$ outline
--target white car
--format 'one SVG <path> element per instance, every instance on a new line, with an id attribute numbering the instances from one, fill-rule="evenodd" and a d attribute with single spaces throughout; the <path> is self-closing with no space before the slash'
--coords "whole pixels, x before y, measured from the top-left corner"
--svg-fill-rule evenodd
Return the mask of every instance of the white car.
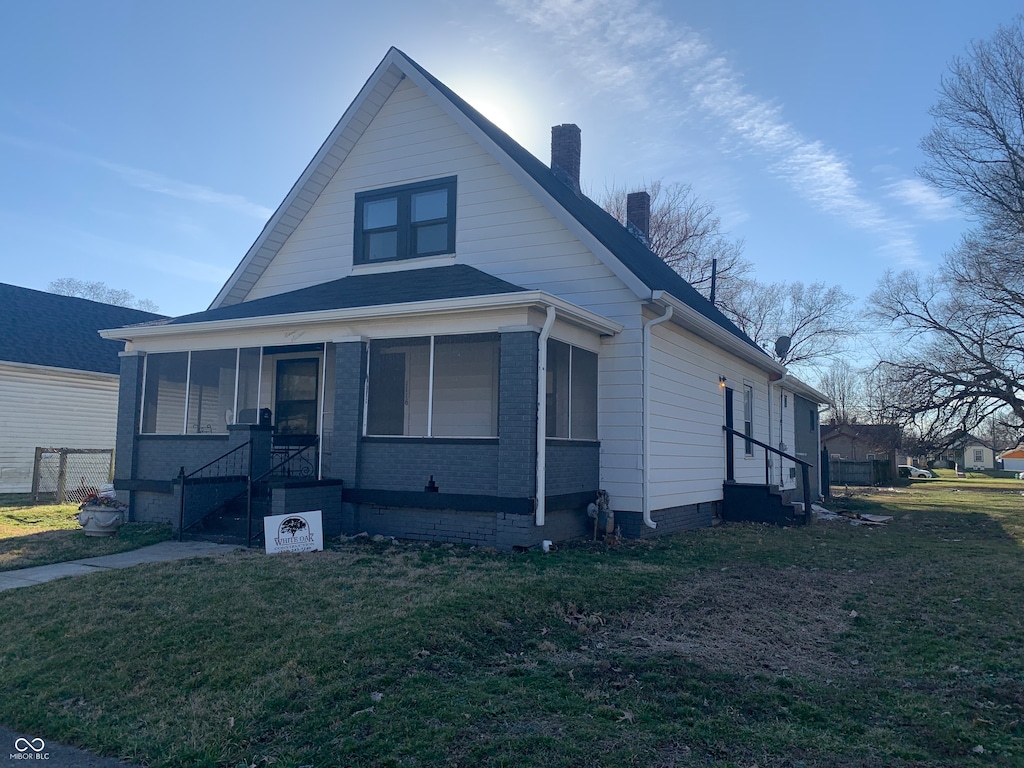
<path id="1" fill-rule="evenodd" d="M 933 478 L 934 474 L 929 470 L 907 465 L 901 465 L 898 467 L 900 476 L 908 476 L 912 478 Z"/>
<path id="2" fill-rule="evenodd" d="M 1024 480 L 1024 472 L 1020 472 L 1017 476 L 1018 479 L 1023 480 Z"/>

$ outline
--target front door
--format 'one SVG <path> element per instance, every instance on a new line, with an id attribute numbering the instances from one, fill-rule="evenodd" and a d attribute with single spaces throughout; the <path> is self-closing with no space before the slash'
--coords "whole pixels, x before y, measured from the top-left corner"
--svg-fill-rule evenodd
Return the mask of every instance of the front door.
<path id="1" fill-rule="evenodd" d="M 294 443 L 302 443 L 301 437 L 313 438 L 317 435 L 318 415 L 318 381 L 320 364 L 318 358 L 280 359 L 276 367 L 275 405 L 276 421 L 276 435 L 286 438 L 297 437 Z"/>

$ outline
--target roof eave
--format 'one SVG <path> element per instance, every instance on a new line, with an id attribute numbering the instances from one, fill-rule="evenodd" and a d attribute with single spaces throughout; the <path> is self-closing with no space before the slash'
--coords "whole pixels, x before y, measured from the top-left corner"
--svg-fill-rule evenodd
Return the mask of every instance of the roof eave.
<path id="1" fill-rule="evenodd" d="M 528 307 L 553 307 L 562 319 L 603 336 L 615 335 L 623 330 L 623 326 L 598 314 L 542 291 L 507 293 L 351 308 L 325 310 L 189 323 L 110 329 L 99 331 L 103 338 L 132 342 L 138 339 L 183 335 L 304 325 L 329 322 L 343 322 L 423 315 L 446 314 Z"/>
<path id="2" fill-rule="evenodd" d="M 673 321 L 708 341 L 768 373 L 784 376 L 788 373 L 785 366 L 773 360 L 760 349 L 744 341 L 691 307 L 665 291 L 651 291 L 650 298 L 652 302 L 673 308 Z"/>

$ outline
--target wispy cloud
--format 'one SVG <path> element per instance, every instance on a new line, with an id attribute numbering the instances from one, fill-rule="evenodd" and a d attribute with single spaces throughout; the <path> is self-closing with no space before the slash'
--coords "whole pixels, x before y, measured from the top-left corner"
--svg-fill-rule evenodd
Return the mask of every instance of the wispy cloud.
<path id="1" fill-rule="evenodd" d="M 742 75 L 695 31 L 662 15 L 655 4 L 642 0 L 501 0 L 501 5 L 512 16 L 555 37 L 558 49 L 571 58 L 595 90 L 612 91 L 617 99 L 636 109 L 656 109 L 660 115 L 686 119 L 696 114 L 714 121 L 720 133 L 723 152 L 759 156 L 765 170 L 787 183 L 813 206 L 840 218 L 850 226 L 880 234 L 884 241 L 883 250 L 904 263 L 914 263 L 920 256 L 911 225 L 890 215 L 883 206 L 862 192 L 846 160 L 820 142 L 807 137 L 785 120 L 781 107 L 751 93 L 744 87 Z M 905 200 L 909 200 L 910 187 L 904 187 Z"/>
<path id="2" fill-rule="evenodd" d="M 169 178 L 151 171 L 118 164 L 98 159 L 92 159 L 96 164 L 118 175 L 125 183 L 140 189 L 196 203 L 215 205 L 263 220 L 268 219 L 273 213 L 272 209 L 252 202 L 239 195 L 220 192 L 207 187 Z"/>
<path id="3" fill-rule="evenodd" d="M 242 196 L 218 191 L 208 187 L 170 178 L 155 172 L 112 162 L 103 158 L 13 135 L 0 133 L 0 141 L 13 146 L 99 167 L 114 174 L 124 183 L 132 187 L 158 194 L 205 205 L 213 205 L 265 221 L 273 214 L 273 210 L 248 200 Z"/>
<path id="4" fill-rule="evenodd" d="M 932 221 L 942 221 L 956 218 L 958 214 L 951 199 L 942 195 L 929 185 L 919 179 L 901 179 L 888 184 L 883 188 L 887 195 L 898 202 L 913 209 L 922 218 Z"/>

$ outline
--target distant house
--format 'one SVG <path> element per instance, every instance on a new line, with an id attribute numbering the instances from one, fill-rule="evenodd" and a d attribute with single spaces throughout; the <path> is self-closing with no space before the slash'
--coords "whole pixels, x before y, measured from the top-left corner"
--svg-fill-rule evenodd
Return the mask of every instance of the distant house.
<path id="1" fill-rule="evenodd" d="M 97 331 L 118 324 L 147 322 L 162 317 L 152 313 L 0 283 L 0 466 L 0 493 L 26 493 L 31 491 L 35 448 L 115 448 L 121 343 L 101 338 Z"/>
<path id="2" fill-rule="evenodd" d="M 1019 446 L 1015 448 L 1001 453 L 998 457 L 999 462 L 1001 462 L 1002 469 L 1009 471 L 1024 471 L 1024 447 Z"/>
<path id="3" fill-rule="evenodd" d="M 822 425 L 821 430 L 821 441 L 822 447 L 832 459 L 857 462 L 873 460 L 884 461 L 889 465 L 892 477 L 896 477 L 902 436 L 900 428 L 893 425 L 859 424 L 841 424 L 837 425 Z"/>
<path id="4" fill-rule="evenodd" d="M 995 469 L 995 451 L 989 443 L 961 430 L 948 435 L 942 442 L 947 446 L 933 457 L 932 465 L 939 468 L 967 470 L 984 470 Z"/>
<path id="5" fill-rule="evenodd" d="M 778 487 L 795 496 L 807 468 L 807 491 L 817 498 L 817 407 L 825 397 L 798 381 L 645 246 L 650 200 L 646 192 L 630 195 L 630 227 L 622 226 L 580 190 L 581 131 L 572 124 L 552 128 L 551 166 L 545 165 L 405 54 L 390 49 L 207 310 L 154 325 L 109 329 L 103 335 L 129 343 L 122 365 L 116 488 L 129 492 L 134 519 L 167 521 L 186 531 L 232 530 L 241 517 L 261 532 L 264 511 L 323 510 L 325 532 L 368 532 L 416 539 L 464 542 L 509 549 L 589 535 L 594 527 L 587 508 L 627 537 L 653 536 L 711 524 L 717 518 L 790 520 L 801 514 Z"/>

